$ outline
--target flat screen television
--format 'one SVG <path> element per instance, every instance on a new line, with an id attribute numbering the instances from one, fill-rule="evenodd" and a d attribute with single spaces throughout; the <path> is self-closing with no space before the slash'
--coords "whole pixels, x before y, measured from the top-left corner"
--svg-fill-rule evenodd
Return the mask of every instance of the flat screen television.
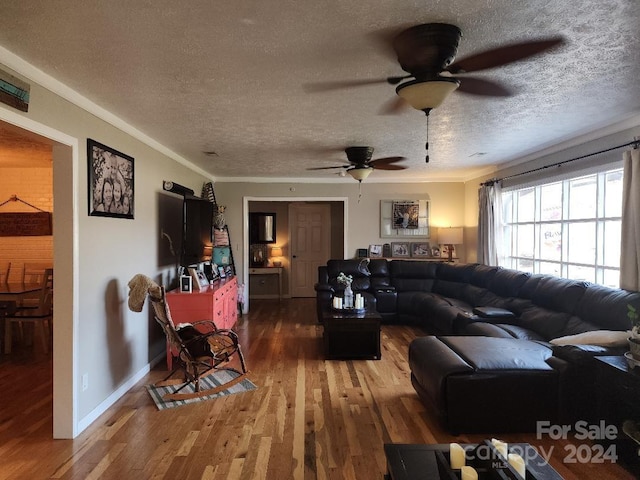
<path id="1" fill-rule="evenodd" d="M 185 197 L 183 204 L 183 236 L 181 262 L 182 267 L 210 261 L 212 257 L 212 235 L 213 203 L 207 200 L 194 197 Z"/>

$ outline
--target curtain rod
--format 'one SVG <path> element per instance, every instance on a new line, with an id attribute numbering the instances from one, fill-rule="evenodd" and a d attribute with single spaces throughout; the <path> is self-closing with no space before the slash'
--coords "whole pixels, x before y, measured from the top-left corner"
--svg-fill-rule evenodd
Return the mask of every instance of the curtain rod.
<path id="1" fill-rule="evenodd" d="M 494 178 L 480 184 L 482 186 L 491 186 L 496 183 L 504 180 L 513 178 L 543 170 L 549 168 L 561 166 L 568 163 L 586 158 L 608 152 L 614 150 L 630 146 L 636 149 L 640 146 L 640 139 L 635 136 L 633 141 L 620 145 L 596 152 L 577 157 L 541 167 L 515 174 L 500 178 Z"/>

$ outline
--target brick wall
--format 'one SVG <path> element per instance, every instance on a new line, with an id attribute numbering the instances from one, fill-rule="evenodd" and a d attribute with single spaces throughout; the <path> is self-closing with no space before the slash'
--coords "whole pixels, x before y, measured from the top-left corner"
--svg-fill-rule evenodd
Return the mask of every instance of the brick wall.
<path id="1" fill-rule="evenodd" d="M 0 168 L 0 204 L 15 194 L 18 198 L 45 211 L 53 212 L 53 172 L 51 167 L 41 168 Z M 30 262 L 53 261 L 53 236 L 26 236 L 22 237 L 0 237 L 0 259 L 12 262 L 10 280 L 20 280 L 23 262 Z M 33 212 L 38 211 L 19 201 L 9 201 L 0 208 L 0 213 L 17 212 Z"/>

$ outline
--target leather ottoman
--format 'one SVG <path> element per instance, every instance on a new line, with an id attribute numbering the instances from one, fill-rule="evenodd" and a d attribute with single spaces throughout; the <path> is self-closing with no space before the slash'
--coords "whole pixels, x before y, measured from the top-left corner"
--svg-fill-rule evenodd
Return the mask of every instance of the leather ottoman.
<path id="1" fill-rule="evenodd" d="M 553 355 L 551 349 L 541 343 L 519 339 L 472 336 L 424 336 L 412 341 L 409 348 L 409 362 L 412 384 L 423 402 L 437 415 L 447 430 L 453 434 L 468 433 L 535 432 L 537 420 L 545 420 L 556 424 L 558 416 L 558 373 L 545 361 Z"/>

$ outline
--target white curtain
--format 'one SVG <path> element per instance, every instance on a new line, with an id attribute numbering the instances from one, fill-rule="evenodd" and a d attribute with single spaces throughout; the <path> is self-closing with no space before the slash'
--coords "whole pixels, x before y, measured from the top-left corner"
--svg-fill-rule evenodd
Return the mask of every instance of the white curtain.
<path id="1" fill-rule="evenodd" d="M 498 266 L 499 254 L 499 249 L 501 244 L 502 230 L 502 206 L 501 187 L 499 183 L 495 183 L 481 186 L 479 190 L 478 246 L 477 257 L 478 263 L 494 266 Z"/>
<path id="2" fill-rule="evenodd" d="M 623 153 L 624 170 L 623 181 L 623 188 L 621 246 L 620 273 L 620 287 L 629 290 L 640 291 L 640 162 L 640 149 L 634 149 Z"/>

